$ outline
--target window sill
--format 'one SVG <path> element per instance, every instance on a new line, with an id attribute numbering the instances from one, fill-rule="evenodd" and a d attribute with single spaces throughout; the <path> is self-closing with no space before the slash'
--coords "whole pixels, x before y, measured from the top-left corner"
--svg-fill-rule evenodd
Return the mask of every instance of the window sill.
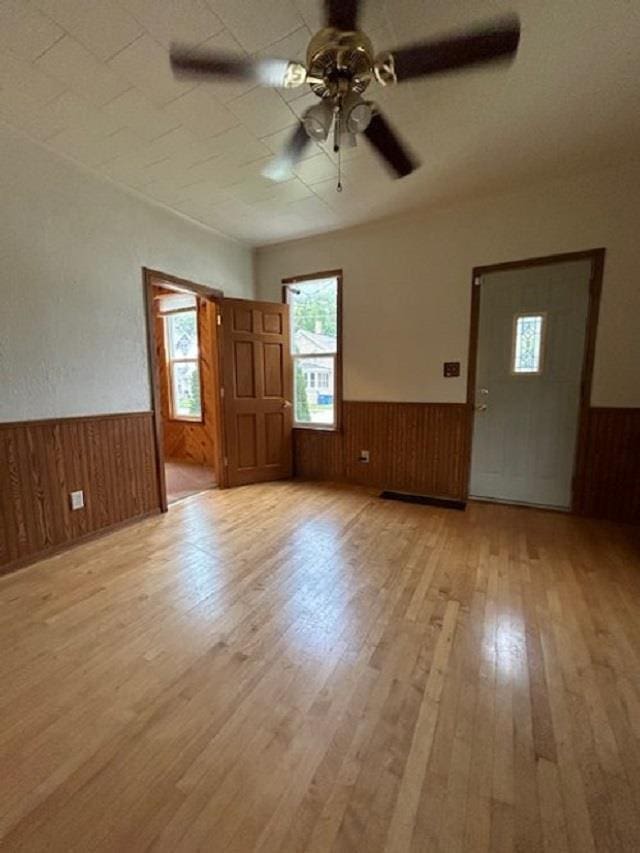
<path id="1" fill-rule="evenodd" d="M 297 431 L 325 432 L 334 433 L 339 433 L 343 431 L 340 426 L 311 425 L 294 425 L 293 429 Z"/>
<path id="2" fill-rule="evenodd" d="M 204 419 L 200 418 L 201 419 L 185 418 L 171 417 L 166 419 L 167 422 L 172 423 L 183 423 L 195 425 L 204 425 Z"/>

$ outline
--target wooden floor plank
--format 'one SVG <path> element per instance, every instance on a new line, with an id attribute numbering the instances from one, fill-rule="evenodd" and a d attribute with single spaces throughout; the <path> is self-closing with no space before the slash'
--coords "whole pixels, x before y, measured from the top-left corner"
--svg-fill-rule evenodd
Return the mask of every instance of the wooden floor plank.
<path id="1" fill-rule="evenodd" d="M 640 847 L 640 536 L 631 528 L 541 511 L 471 503 L 464 514 L 439 508 L 382 501 L 365 489 L 323 484 L 284 482 L 202 494 L 174 505 L 167 513 L 0 579 L 0 849 L 10 851 L 196 851 L 436 851 L 637 851 Z"/>

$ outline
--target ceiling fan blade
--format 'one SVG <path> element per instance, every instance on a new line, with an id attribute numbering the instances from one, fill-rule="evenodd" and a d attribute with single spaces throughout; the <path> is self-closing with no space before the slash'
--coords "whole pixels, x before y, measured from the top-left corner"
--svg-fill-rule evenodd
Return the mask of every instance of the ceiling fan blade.
<path id="1" fill-rule="evenodd" d="M 245 80 L 269 87 L 294 88 L 303 85 L 307 77 L 305 67 L 299 63 L 283 59 L 255 59 L 224 52 L 215 52 L 175 45 L 171 47 L 170 56 L 171 67 L 176 76 L 202 79 L 206 77 L 229 80 Z"/>
<path id="2" fill-rule="evenodd" d="M 301 159 L 306 148 L 311 141 L 304 126 L 303 122 L 299 122 L 295 130 L 286 143 L 282 151 L 264 168 L 263 172 L 264 176 L 278 182 L 286 180 L 292 177 L 294 168 Z"/>
<path id="3" fill-rule="evenodd" d="M 410 79 L 456 70 L 507 59 L 515 54 L 518 48 L 520 37 L 520 24 L 518 18 L 514 16 L 500 20 L 487 26 L 441 39 L 408 46 L 381 55 L 376 61 L 376 72 L 379 80 L 385 85 Z"/>
<path id="4" fill-rule="evenodd" d="M 376 111 L 364 133 L 369 141 L 390 169 L 395 173 L 395 177 L 400 178 L 408 175 L 418 168 L 419 164 L 412 155 L 404 146 L 392 127 L 380 113 Z"/>
<path id="5" fill-rule="evenodd" d="M 327 20 L 327 26 L 336 28 L 345 31 L 354 31 L 357 27 L 357 23 L 359 0 L 325 0 L 325 5 Z"/>

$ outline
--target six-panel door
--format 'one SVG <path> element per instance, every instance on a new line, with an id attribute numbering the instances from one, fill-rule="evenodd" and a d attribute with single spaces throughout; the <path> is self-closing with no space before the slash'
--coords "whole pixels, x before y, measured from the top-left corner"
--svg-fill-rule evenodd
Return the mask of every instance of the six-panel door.
<path id="1" fill-rule="evenodd" d="M 293 380 L 290 348 L 289 308 L 285 304 L 233 299 L 224 299 L 222 312 L 223 376 L 228 485 L 232 486 L 291 477 L 292 471 L 292 404 Z"/>

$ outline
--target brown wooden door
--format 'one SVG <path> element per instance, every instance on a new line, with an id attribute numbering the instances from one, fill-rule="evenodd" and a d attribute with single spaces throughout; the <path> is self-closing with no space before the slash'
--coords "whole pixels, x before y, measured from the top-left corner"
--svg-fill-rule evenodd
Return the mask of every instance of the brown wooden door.
<path id="1" fill-rule="evenodd" d="M 283 304 L 224 298 L 222 308 L 224 414 L 226 439 L 227 485 L 234 486 L 257 482 L 288 478 L 292 473 L 292 405 L 293 379 L 290 346 L 289 305 Z"/>

